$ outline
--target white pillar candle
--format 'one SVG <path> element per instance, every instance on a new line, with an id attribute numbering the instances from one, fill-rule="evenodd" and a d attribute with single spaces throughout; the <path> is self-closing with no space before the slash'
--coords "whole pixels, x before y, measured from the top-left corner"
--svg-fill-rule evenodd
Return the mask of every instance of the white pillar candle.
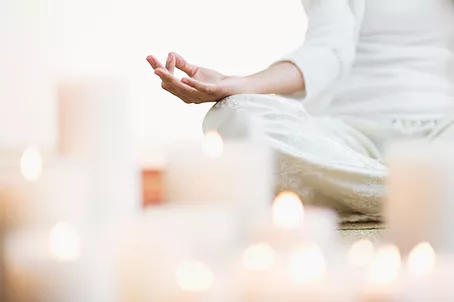
<path id="1" fill-rule="evenodd" d="M 101 234 L 92 229 L 88 230 L 79 228 L 75 225 L 65 222 L 59 222 L 50 228 L 38 230 L 26 230 L 13 232 L 8 235 L 5 251 L 6 265 L 6 302 L 59 302 L 63 301 L 74 302 L 83 302 L 90 301 L 109 302 L 116 301 L 116 291 L 114 286 L 114 273 L 109 246 Z"/>
<path id="2" fill-rule="evenodd" d="M 58 86 L 59 102 L 59 141 L 61 154 L 88 161 L 93 169 L 89 179 L 92 183 L 92 190 L 95 195 L 95 201 L 92 206 L 97 208 L 99 218 L 111 215 L 124 217 L 138 212 L 140 208 L 140 173 L 137 162 L 134 158 L 134 150 L 127 109 L 129 99 L 127 85 L 121 79 L 109 78 L 83 77 L 79 78 L 69 78 L 61 81 Z"/>
<path id="3" fill-rule="evenodd" d="M 452 254 L 436 254 L 430 243 L 423 242 L 416 245 L 409 254 L 406 260 L 405 282 L 400 301 L 405 302 L 443 301 L 454 301 L 454 290 L 452 286 L 452 281 L 454 277 L 454 259 Z"/>
<path id="4" fill-rule="evenodd" d="M 325 252 L 336 254 L 336 215 L 328 210 L 309 208 L 305 208 L 297 195 L 291 192 L 283 192 L 276 197 L 272 207 L 272 219 L 266 221 L 256 231 L 254 242 L 246 248 L 242 255 L 238 270 L 238 293 L 240 301 L 274 301 L 278 300 L 293 301 L 330 301 L 332 297 L 340 298 L 343 293 L 333 286 L 326 287 L 328 280 L 326 273 L 328 263 Z"/>
<path id="5" fill-rule="evenodd" d="M 378 249 L 366 274 L 360 283 L 358 289 L 359 300 L 362 302 L 377 302 L 400 301 L 401 296 L 402 282 L 401 276 L 402 270 L 401 256 L 398 248 L 393 245 L 387 245 Z"/>
<path id="6" fill-rule="evenodd" d="M 426 144 L 420 143 L 402 143 L 391 148 L 388 154 L 388 159 L 390 168 L 389 185 L 389 195 L 385 208 L 385 213 L 388 226 L 388 240 L 397 244 L 403 253 L 407 254 L 415 245 L 421 242 L 429 242 L 437 251 L 448 252 L 454 252 L 454 238 L 450 232 L 454 227 L 454 188 L 452 184 L 454 177 L 454 145 L 449 143 Z"/>
<path id="7" fill-rule="evenodd" d="M 64 159 L 57 159 L 45 166 L 41 166 L 40 154 L 31 149 L 25 151 L 22 159 L 20 168 L 11 170 L 7 178 L 1 179 L 0 202 L 4 212 L 2 219 L 6 228 L 14 229 L 21 228 L 37 228 L 48 227 L 61 219 L 76 223 L 92 219 L 94 215 L 90 211 L 91 196 L 89 190 L 90 184 L 88 180 L 89 171 L 87 166 L 76 161 Z"/>
<path id="8" fill-rule="evenodd" d="M 166 187 L 166 196 L 169 202 L 180 203 L 200 203 L 211 204 L 216 203 L 237 205 L 249 210 L 248 214 L 253 215 L 255 211 L 260 211 L 268 207 L 271 202 L 273 194 L 273 169 L 271 151 L 264 146 L 250 142 L 236 141 L 229 141 L 223 142 L 221 137 L 214 132 L 206 135 L 203 142 L 184 143 L 171 149 L 168 164 L 165 183 Z"/>
<path id="9" fill-rule="evenodd" d="M 149 301 L 160 302 L 195 302 L 205 297 L 211 289 L 215 274 L 227 260 L 230 254 L 238 244 L 238 229 L 233 216 L 221 209 L 210 207 L 176 207 L 165 206 L 154 209 L 150 207 L 141 219 L 134 221 L 129 225 L 118 230 L 118 247 L 116 251 L 119 279 L 120 301 L 143 302 Z"/>

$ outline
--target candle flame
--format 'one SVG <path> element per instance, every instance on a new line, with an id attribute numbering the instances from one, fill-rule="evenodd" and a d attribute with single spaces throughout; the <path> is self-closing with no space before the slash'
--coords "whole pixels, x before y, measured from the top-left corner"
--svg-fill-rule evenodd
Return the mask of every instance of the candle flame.
<path id="1" fill-rule="evenodd" d="M 178 267 L 176 274 L 176 280 L 180 288 L 185 291 L 192 292 L 199 292 L 208 290 L 211 286 L 213 282 L 214 278 L 213 274 L 209 267 L 202 262 L 194 261 L 190 261 L 184 263 Z"/>
<path id="2" fill-rule="evenodd" d="M 434 250 L 430 244 L 426 242 L 424 242 L 415 246 L 410 253 L 408 259 L 408 267 L 410 274 L 417 276 L 421 276 L 428 275 L 432 271 L 433 271 L 435 267 L 436 257 Z"/>
<path id="3" fill-rule="evenodd" d="M 398 277 L 401 269 L 401 257 L 399 249 L 393 245 L 390 245 L 383 247 L 377 251 L 373 260 L 370 271 L 369 270 L 368 280 L 371 284 L 380 285 L 388 285 L 395 281 Z"/>
<path id="4" fill-rule="evenodd" d="M 275 252 L 273 248 L 267 244 L 261 243 L 257 243 L 259 244 L 254 244 L 248 247 L 245 251 L 243 255 L 243 262 L 247 269 L 252 270 L 267 270 L 271 268 L 275 261 Z"/>
<path id="5" fill-rule="evenodd" d="M 326 264 L 324 256 L 322 252 L 318 246 L 313 244 L 309 244 L 297 248 L 291 253 L 289 261 L 289 267 L 291 276 L 293 281 L 297 283 L 314 283 L 320 281 L 324 277 L 326 270 Z"/>
<path id="6" fill-rule="evenodd" d="M 209 157 L 213 158 L 217 158 L 222 156 L 224 147 L 224 144 L 221 136 L 215 131 L 210 131 L 205 134 L 203 141 L 202 149 L 203 153 Z"/>
<path id="7" fill-rule="evenodd" d="M 31 146 L 24 151 L 21 157 L 20 162 L 20 167 L 21 173 L 25 180 L 30 181 L 34 181 L 38 180 L 42 173 L 42 157 L 39 151 L 36 146 Z"/>
<path id="8" fill-rule="evenodd" d="M 353 244 L 348 253 L 349 262 L 352 266 L 361 267 L 368 266 L 372 262 L 374 255 L 375 251 L 374 246 L 369 240 L 363 239 Z"/>
<path id="9" fill-rule="evenodd" d="M 286 229 L 290 229 L 298 227 L 303 221 L 304 209 L 303 205 L 299 197 L 295 193 L 291 192 L 282 192 L 276 197 L 272 207 L 272 211 L 273 221 L 276 226 Z"/>
<path id="10" fill-rule="evenodd" d="M 49 251 L 53 259 L 59 262 L 71 262 L 77 260 L 80 254 L 80 242 L 78 234 L 76 229 L 68 223 L 60 222 L 55 225 L 50 231 L 49 246 Z"/>

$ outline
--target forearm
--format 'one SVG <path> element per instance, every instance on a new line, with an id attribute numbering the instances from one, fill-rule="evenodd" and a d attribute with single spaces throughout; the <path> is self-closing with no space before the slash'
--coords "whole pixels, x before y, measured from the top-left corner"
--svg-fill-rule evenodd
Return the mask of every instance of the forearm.
<path id="1" fill-rule="evenodd" d="M 303 76 L 298 68 L 293 63 L 287 62 L 279 62 L 272 65 L 268 68 L 255 74 L 245 77 L 243 93 L 268 94 L 277 94 L 288 95 L 303 91 L 305 90 L 305 85 Z"/>

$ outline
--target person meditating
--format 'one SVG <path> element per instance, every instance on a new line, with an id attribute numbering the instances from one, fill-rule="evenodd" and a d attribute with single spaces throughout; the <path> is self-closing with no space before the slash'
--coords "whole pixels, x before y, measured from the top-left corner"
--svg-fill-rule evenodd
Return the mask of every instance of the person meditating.
<path id="1" fill-rule="evenodd" d="M 386 196 L 385 183 L 387 176 L 387 167 L 383 156 L 385 146 L 393 140 L 420 139 L 430 142 L 454 139 L 454 83 L 453 78 L 454 0 L 304 0 L 303 4 L 308 18 L 308 27 L 305 40 L 302 46 L 261 72 L 246 77 L 228 76 L 190 63 L 177 53 L 169 53 L 165 67 L 153 56 L 148 56 L 147 60 L 162 81 L 162 88 L 178 97 L 186 103 L 217 102 L 207 115 L 204 122 L 204 131 L 216 130 L 224 137 L 237 137 L 245 135 L 245 128 L 238 116 L 245 117 L 259 126 L 267 142 L 277 153 L 277 191 L 293 190 L 306 202 L 333 207 L 347 220 L 380 220 L 382 203 Z M 188 75 L 179 81 L 173 74 L 176 67 Z"/>

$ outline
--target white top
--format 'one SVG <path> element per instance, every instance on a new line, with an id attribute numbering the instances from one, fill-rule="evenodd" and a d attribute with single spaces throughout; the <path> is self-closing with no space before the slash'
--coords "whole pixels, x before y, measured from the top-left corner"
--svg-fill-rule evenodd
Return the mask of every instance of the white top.
<path id="1" fill-rule="evenodd" d="M 282 59 L 293 62 L 300 68 L 305 78 L 306 91 L 303 96 L 307 106 L 315 112 L 332 115 L 348 115 L 359 116 L 372 115 L 430 117 L 445 115 L 447 111 L 454 112 L 454 81 L 450 76 L 450 72 L 454 71 L 454 48 L 451 44 L 454 40 L 454 0 L 303 0 L 309 21 L 305 42 L 300 48 Z"/>

